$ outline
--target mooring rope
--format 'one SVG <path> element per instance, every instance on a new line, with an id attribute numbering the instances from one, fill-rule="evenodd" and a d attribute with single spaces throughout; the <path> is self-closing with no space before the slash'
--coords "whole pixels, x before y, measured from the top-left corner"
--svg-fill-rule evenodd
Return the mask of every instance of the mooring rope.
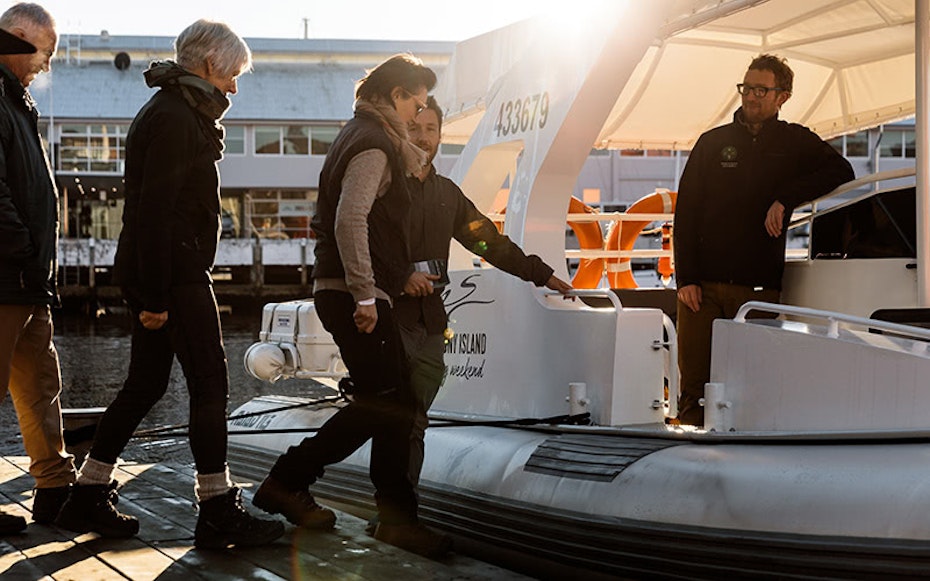
<path id="1" fill-rule="evenodd" d="M 429 428 L 470 427 L 504 427 L 521 428 L 546 425 L 586 425 L 590 419 L 590 413 L 571 415 L 561 415 L 542 418 L 520 418 L 514 419 L 492 420 L 439 419 L 430 421 Z M 265 429 L 233 430 L 227 431 L 228 435 L 261 435 L 299 433 L 316 433 L 320 428 L 306 427 L 297 428 L 273 428 Z M 148 430 L 143 433 L 138 432 L 132 436 L 136 438 L 153 438 L 186 437 L 190 435 L 188 431 L 166 431 L 170 428 L 177 430 L 183 430 L 188 425 L 167 426 L 162 429 Z M 270 413 L 274 410 L 263 410 L 263 411 L 235 417 L 246 417 Z M 286 408 L 278 408 L 278 411 L 285 409 L 293 409 L 294 405 Z"/>

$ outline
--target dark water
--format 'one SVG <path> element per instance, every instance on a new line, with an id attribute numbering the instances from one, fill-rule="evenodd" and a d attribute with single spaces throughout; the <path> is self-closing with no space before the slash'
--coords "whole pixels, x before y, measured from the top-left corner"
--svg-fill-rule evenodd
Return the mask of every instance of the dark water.
<path id="1" fill-rule="evenodd" d="M 127 314 L 106 314 L 96 318 L 84 314 L 54 311 L 55 343 L 59 353 L 63 385 L 62 404 L 65 408 L 105 407 L 114 399 L 125 378 L 128 367 L 130 348 L 130 322 Z M 229 413 L 255 396 L 269 393 L 313 396 L 317 389 L 312 382 L 296 380 L 279 381 L 272 386 L 248 375 L 243 366 L 243 353 L 257 339 L 261 320 L 261 306 L 251 309 L 243 309 L 232 314 L 225 313 L 221 316 L 230 380 Z M 167 393 L 144 420 L 139 429 L 186 424 L 188 420 L 188 397 L 184 377 L 179 365 L 175 360 Z M 171 460 L 186 463 L 190 462 L 189 449 L 185 438 L 132 440 L 123 457 L 147 461 Z M 24 455 L 13 406 L 8 397 L 0 405 L 0 455 Z"/>

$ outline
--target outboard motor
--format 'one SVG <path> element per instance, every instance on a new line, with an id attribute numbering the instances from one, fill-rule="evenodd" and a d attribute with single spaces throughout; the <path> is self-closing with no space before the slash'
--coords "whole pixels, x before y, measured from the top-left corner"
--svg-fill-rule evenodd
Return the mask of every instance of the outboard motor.
<path id="1" fill-rule="evenodd" d="M 273 383 L 280 379 L 325 377 L 336 378 L 344 376 L 347 372 L 333 338 L 324 328 L 315 311 L 315 303 L 311 300 L 299 300 L 280 303 L 269 303 L 264 306 L 259 341 L 248 348 L 244 356 L 245 369 L 255 378 Z"/>

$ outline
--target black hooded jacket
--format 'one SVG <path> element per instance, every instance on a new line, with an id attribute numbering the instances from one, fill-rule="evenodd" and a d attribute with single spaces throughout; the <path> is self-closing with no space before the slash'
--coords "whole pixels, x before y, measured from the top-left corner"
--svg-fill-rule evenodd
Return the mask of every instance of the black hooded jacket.
<path id="1" fill-rule="evenodd" d="M 229 105 L 228 99 L 207 82 L 169 61 L 155 63 L 145 72 L 147 84 L 161 88 L 138 112 L 127 134 L 125 180 L 126 184 L 126 201 L 123 214 L 123 224 L 114 265 L 114 281 L 123 287 L 135 307 L 152 312 L 162 312 L 168 310 L 168 295 L 170 287 L 185 284 L 212 284 L 210 273 L 214 263 L 221 227 L 219 176 L 217 162 L 221 157 L 223 129 L 218 122 Z"/>
<path id="2" fill-rule="evenodd" d="M 57 299 L 58 194 L 38 131 L 38 115 L 34 101 L 18 79 L 4 66 L 0 64 L 0 304 L 56 304 Z"/>

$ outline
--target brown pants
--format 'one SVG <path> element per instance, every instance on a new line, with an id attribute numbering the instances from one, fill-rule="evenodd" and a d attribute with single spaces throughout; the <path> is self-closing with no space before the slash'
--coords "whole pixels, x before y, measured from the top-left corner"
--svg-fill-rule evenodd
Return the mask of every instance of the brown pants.
<path id="1" fill-rule="evenodd" d="M 710 379 L 712 328 L 714 320 L 722 318 L 732 319 L 743 304 L 750 301 L 780 302 L 780 291 L 771 289 L 755 290 L 751 287 L 725 283 L 701 282 L 702 300 L 700 310 L 695 313 L 679 300 L 677 306 L 678 360 L 681 380 L 678 417 L 682 424 L 703 426 L 704 413 L 699 401 L 704 395 L 704 386 Z M 774 314 L 753 312 L 747 318 L 776 318 Z"/>
<path id="2" fill-rule="evenodd" d="M 53 330 L 50 308 L 46 305 L 0 305 L 0 397 L 1 401 L 9 390 L 17 414 L 25 450 L 30 458 L 30 473 L 35 480 L 37 488 L 61 487 L 71 483 L 76 479 L 73 459 L 65 450 L 63 439 L 60 401 L 61 380 L 58 356 L 52 340 Z"/>

